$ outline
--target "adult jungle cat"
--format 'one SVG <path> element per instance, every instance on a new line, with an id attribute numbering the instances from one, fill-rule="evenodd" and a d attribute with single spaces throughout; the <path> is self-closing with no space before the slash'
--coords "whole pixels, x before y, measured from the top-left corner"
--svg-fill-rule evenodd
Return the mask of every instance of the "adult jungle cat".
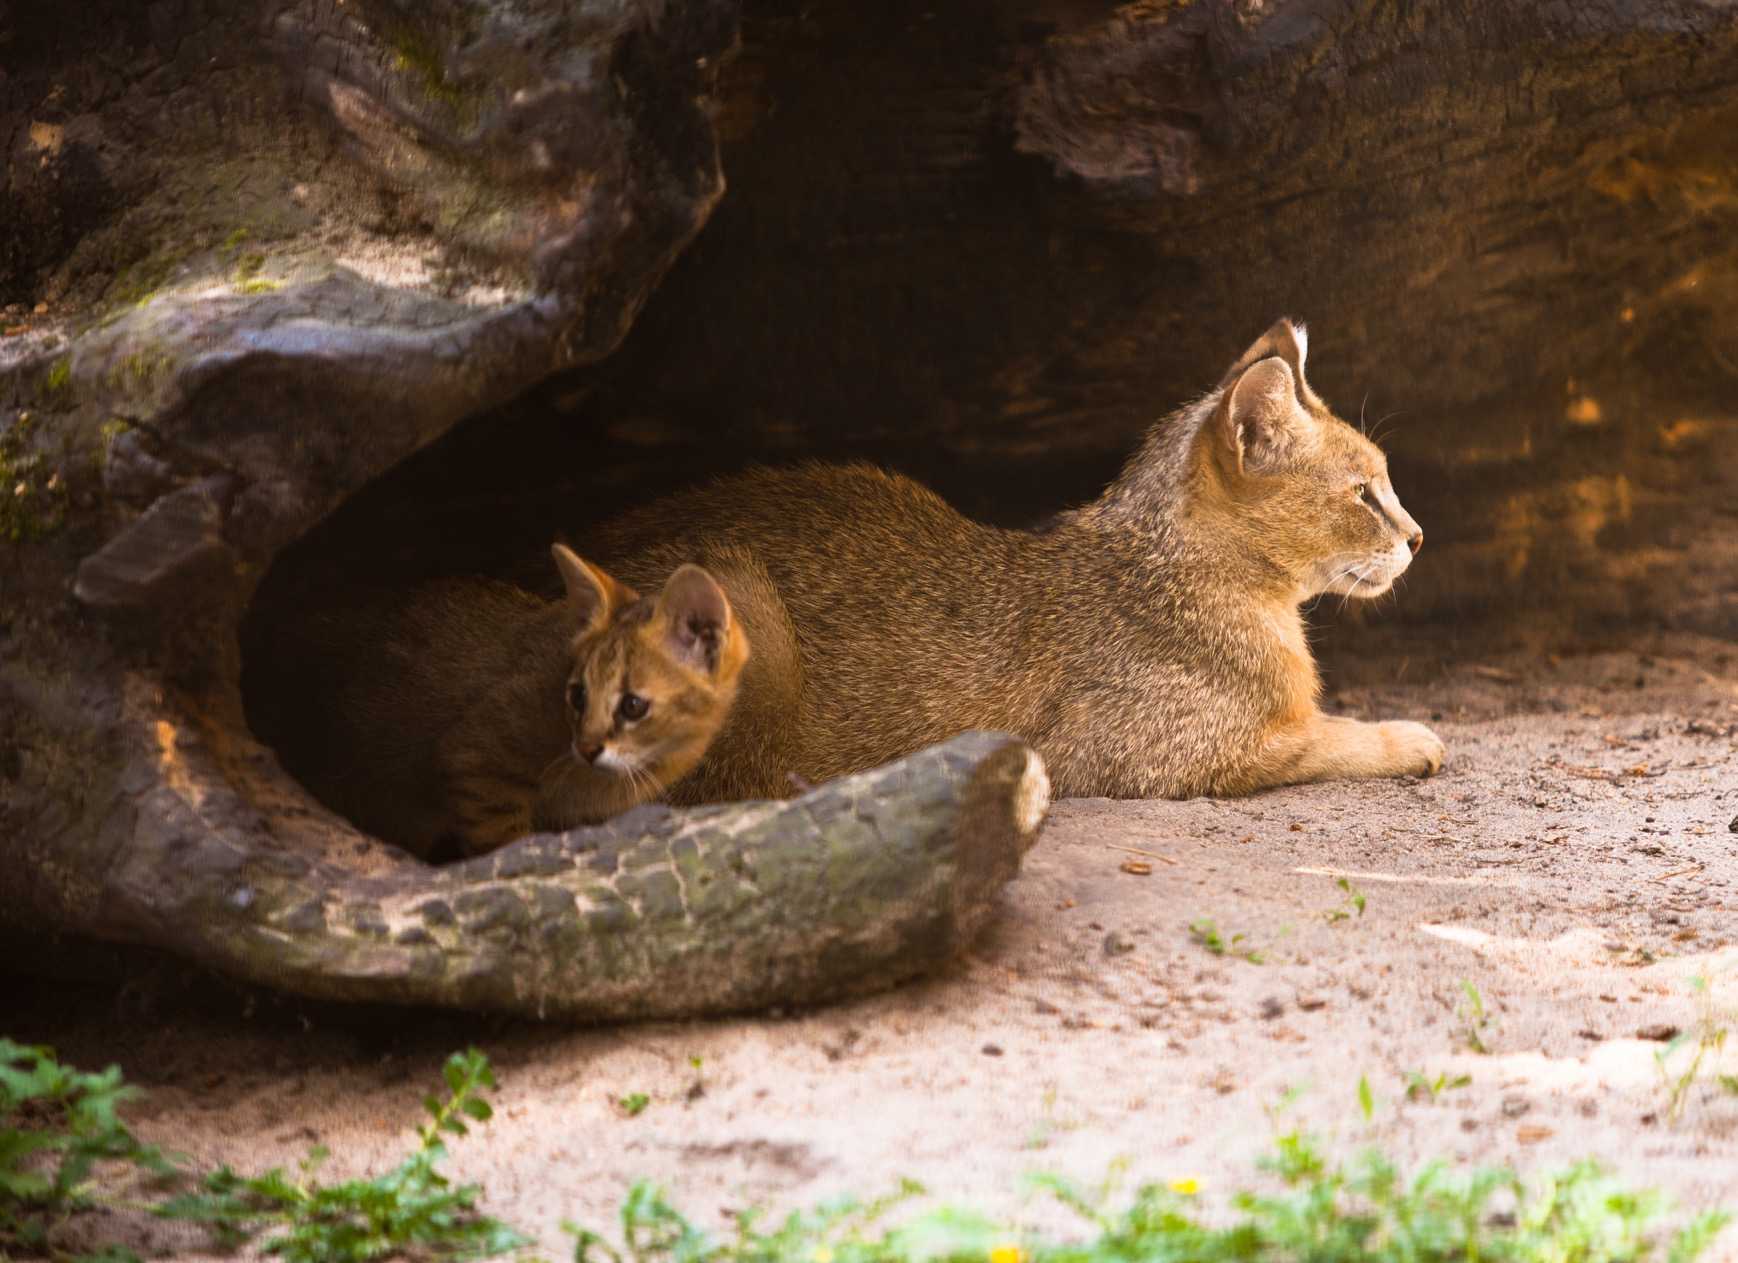
<path id="1" fill-rule="evenodd" d="M 764 567 L 796 637 L 744 603 L 743 619 L 758 654 L 774 643 L 800 659 L 805 678 L 777 739 L 791 770 L 816 780 L 869 767 L 970 728 L 1005 729 L 1029 740 L 1045 757 L 1057 794 L 1140 797 L 1240 794 L 1265 787 L 1327 778 L 1429 774 L 1441 769 L 1445 747 L 1430 730 L 1414 722 L 1369 723 L 1323 715 L 1298 604 L 1324 592 L 1370 597 L 1386 591 L 1418 550 L 1423 533 L 1394 496 L 1381 450 L 1331 412 L 1305 381 L 1305 330 L 1282 319 L 1238 359 L 1214 390 L 1159 423 L 1101 498 L 1035 533 L 974 524 L 912 480 L 861 465 L 754 471 L 648 505 L 590 534 L 586 548 L 633 583 L 739 549 Z M 706 761 L 763 768 L 737 778 L 737 788 L 776 796 L 789 791 L 763 755 L 724 735 Z"/>

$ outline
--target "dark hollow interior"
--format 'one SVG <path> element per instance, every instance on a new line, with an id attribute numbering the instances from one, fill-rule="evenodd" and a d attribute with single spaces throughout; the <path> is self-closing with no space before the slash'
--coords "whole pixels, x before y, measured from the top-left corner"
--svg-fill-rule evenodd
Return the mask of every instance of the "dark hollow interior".
<path id="1" fill-rule="evenodd" d="M 1571 646 L 1651 630 L 1738 637 L 1738 267 L 1732 245 L 1738 195 L 1691 197 L 1683 190 L 1738 158 L 1738 114 L 1728 102 L 1682 117 L 1589 122 L 1579 136 L 1559 117 L 1448 115 L 1412 101 L 1360 118 L 1356 98 L 1273 144 L 1328 147 L 1280 165 L 1208 109 L 1178 116 L 1203 144 L 1198 190 L 1177 195 L 1162 177 L 1109 183 L 1082 176 L 1027 139 L 1032 50 L 1070 34 L 1068 6 L 974 3 L 943 7 L 898 3 L 751 6 L 719 110 L 729 191 L 705 229 L 652 296 L 621 349 L 601 366 L 548 382 L 502 410 L 473 418 L 368 487 L 277 560 L 256 596 L 242 646 L 275 611 L 443 574 L 480 573 L 548 584 L 547 543 L 561 532 L 752 462 L 865 459 L 914 475 L 981 520 L 1019 526 L 1097 494 L 1150 423 L 1206 387 L 1280 314 L 1311 325 L 1310 382 L 1347 419 L 1367 418 L 1383 437 L 1397 490 L 1427 534 L 1420 558 L 1395 598 L 1314 613 L 1330 671 L 1386 673 L 1488 652 L 1492 645 Z M 1392 173 L 1392 138 L 1428 123 L 1444 144 L 1486 145 L 1482 160 Z M 1467 47 L 1487 79 L 1521 75 L 1530 52 Z M 1632 169 L 1653 173 L 1645 195 L 1612 183 Z"/>

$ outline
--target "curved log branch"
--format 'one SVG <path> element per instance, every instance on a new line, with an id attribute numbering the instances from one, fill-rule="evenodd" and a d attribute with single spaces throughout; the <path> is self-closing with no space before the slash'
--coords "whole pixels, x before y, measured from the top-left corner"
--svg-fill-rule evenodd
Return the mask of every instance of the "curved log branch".
<path id="1" fill-rule="evenodd" d="M 529 838 L 488 856 L 439 870 L 381 855 L 361 871 L 343 829 L 327 832 L 325 858 L 311 836 L 321 822 L 255 811 L 218 772 L 223 759 L 195 733 L 161 717 L 134 729 L 152 746 L 166 784 L 138 801 L 127 847 L 105 876 L 87 928 L 166 947 L 246 979 L 332 999 L 451 1006 L 582 1020 L 691 1016 L 822 1000 L 890 986 L 951 960 L 982 924 L 1036 836 L 1048 804 L 1048 783 L 1036 753 L 999 734 L 969 733 L 884 768 L 826 784 L 793 801 L 750 803 L 686 811 L 646 806 L 599 827 Z M 124 791 L 112 809 L 130 809 Z"/>

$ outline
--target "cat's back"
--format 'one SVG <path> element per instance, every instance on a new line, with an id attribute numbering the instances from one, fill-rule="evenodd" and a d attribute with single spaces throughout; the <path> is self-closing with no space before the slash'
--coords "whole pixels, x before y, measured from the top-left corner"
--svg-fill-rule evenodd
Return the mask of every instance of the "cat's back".
<path id="1" fill-rule="evenodd" d="M 909 621 L 939 594 L 969 584 L 982 569 L 1009 563 L 1011 533 L 968 520 L 932 490 L 909 478 L 865 463 L 833 464 L 810 463 L 778 468 L 755 468 L 650 502 L 586 534 L 586 544 L 606 561 L 622 567 L 629 582 L 644 581 L 685 561 L 702 559 L 709 549 L 734 548 L 752 556 L 790 606 L 799 627 L 835 624 L 842 630 L 885 628 L 896 609 Z"/>
<path id="2" fill-rule="evenodd" d="M 843 545 L 848 553 L 902 552 L 921 539 L 934 544 L 961 542 L 979 529 L 928 488 L 905 476 L 864 463 L 838 464 L 807 463 L 786 467 L 756 467 L 647 503 L 588 533 L 588 540 L 607 554 L 633 558 L 655 549 L 690 547 L 703 541 L 751 546 L 776 576 L 780 558 L 798 552 L 836 552 Z"/>

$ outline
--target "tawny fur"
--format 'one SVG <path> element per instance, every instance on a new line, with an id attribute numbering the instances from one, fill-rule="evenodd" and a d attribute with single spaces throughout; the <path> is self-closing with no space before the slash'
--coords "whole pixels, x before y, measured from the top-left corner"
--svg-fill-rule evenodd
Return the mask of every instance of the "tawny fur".
<path id="1" fill-rule="evenodd" d="M 1324 592 L 1369 596 L 1388 589 L 1422 536 L 1390 488 L 1381 450 L 1330 412 L 1304 380 L 1304 331 L 1282 320 L 1240 358 L 1215 390 L 1159 423 L 1105 494 L 1037 533 L 972 523 L 918 483 L 862 464 L 754 471 L 649 505 L 589 535 L 585 547 L 631 581 L 643 581 L 690 560 L 715 569 L 754 643 L 760 669 L 745 673 L 738 708 L 764 721 L 756 730 L 722 733 L 683 798 L 788 794 L 791 772 L 815 781 L 875 765 L 974 727 L 1019 733 L 1043 753 L 1058 794 L 1153 798 L 1235 793 L 1323 778 L 1435 773 L 1445 753 L 1434 733 L 1414 722 L 1365 723 L 1322 715 L 1299 604 Z"/>
<path id="2" fill-rule="evenodd" d="M 535 830 L 558 830 L 603 820 L 655 796 L 690 772 L 729 717 L 748 650 L 747 638 L 715 582 L 694 566 L 672 575 L 656 598 L 645 598 L 557 546 L 568 597 L 551 602 L 509 585 L 482 580 L 447 580 L 423 586 L 409 596 L 316 615 L 275 638 L 293 665 L 297 730 L 290 767 L 321 799 L 368 831 L 424 857 L 485 852 Z M 630 724 L 615 713 L 625 690 L 649 702 L 645 716 Z M 568 703 L 575 679 L 586 681 L 587 714 L 575 715 Z M 597 764 L 579 756 L 582 747 L 599 755 Z"/>

